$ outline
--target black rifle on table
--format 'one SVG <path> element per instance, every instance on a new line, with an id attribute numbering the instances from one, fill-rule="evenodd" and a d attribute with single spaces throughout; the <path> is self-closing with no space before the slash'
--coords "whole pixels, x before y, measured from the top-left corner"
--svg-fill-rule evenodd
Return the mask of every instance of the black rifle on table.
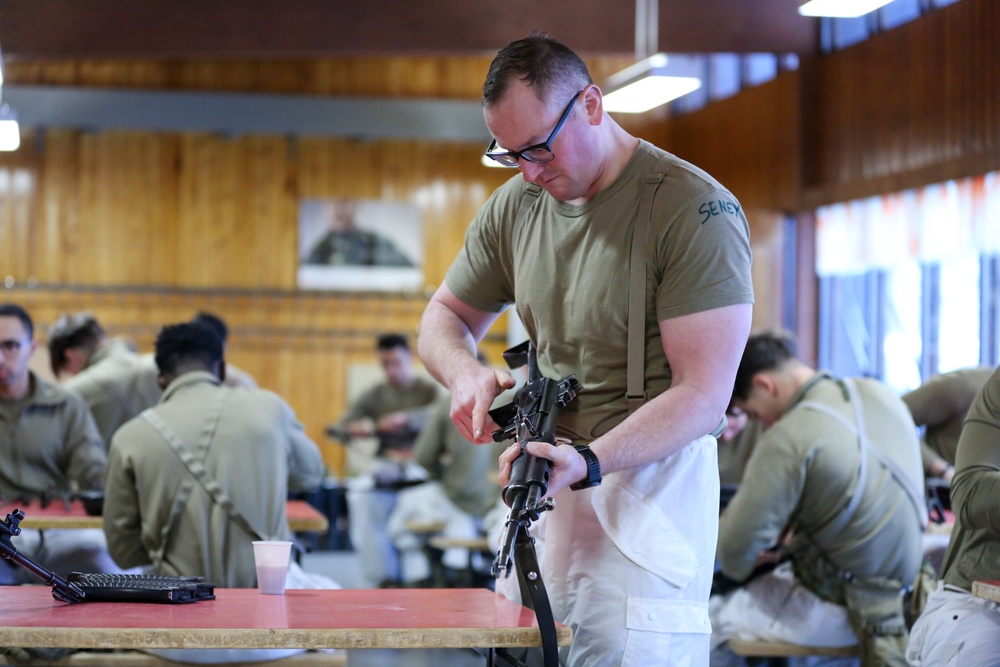
<path id="1" fill-rule="evenodd" d="M 540 513 L 554 508 L 554 499 L 545 496 L 552 467 L 549 460 L 529 454 L 524 448 L 528 442 L 546 442 L 554 445 L 556 425 L 560 410 L 574 399 L 581 386 L 572 374 L 558 381 L 543 376 L 539 370 L 535 350 L 529 340 L 504 352 L 503 356 L 511 370 L 528 365 L 528 382 L 518 390 L 512 403 L 490 411 L 490 415 L 501 428 L 491 435 L 498 443 L 514 437 L 521 451 L 513 462 L 509 481 L 502 491 L 503 500 L 510 508 L 492 570 L 493 577 L 510 576 L 513 560 L 517 566 L 523 603 L 535 611 L 542 637 L 544 662 L 546 666 L 558 664 L 558 649 L 555 636 L 555 623 L 541 576 L 534 547 L 534 540 L 527 531 L 531 523 L 538 519 Z"/>
<path id="2" fill-rule="evenodd" d="M 68 603 L 81 602 L 85 599 L 85 592 L 74 584 L 70 583 L 50 570 L 42 566 L 20 553 L 11 543 L 11 538 L 20 534 L 21 530 L 19 524 L 25 515 L 20 509 L 16 509 L 6 515 L 5 519 L 0 524 L 0 555 L 25 568 L 52 586 L 52 594 L 55 599 Z"/>

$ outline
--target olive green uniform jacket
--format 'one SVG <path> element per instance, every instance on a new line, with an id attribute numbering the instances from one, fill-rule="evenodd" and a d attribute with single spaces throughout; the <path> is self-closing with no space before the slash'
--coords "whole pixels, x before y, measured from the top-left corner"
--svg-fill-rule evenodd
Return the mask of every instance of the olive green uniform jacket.
<path id="1" fill-rule="evenodd" d="M 860 451 L 858 437 L 833 417 L 799 405 L 805 400 L 827 405 L 855 424 L 855 414 L 841 383 L 825 373 L 818 373 L 798 392 L 782 417 L 760 435 L 738 490 L 722 518 L 720 526 L 718 556 L 724 574 L 739 581 L 751 574 L 757 554 L 777 542 L 784 527 L 790 523 L 794 532 L 788 549 L 797 566 L 817 565 L 824 560 L 831 572 L 849 573 L 860 578 L 886 577 L 908 585 L 914 580 L 922 559 L 920 518 L 908 495 L 874 456 L 869 455 L 867 481 L 860 504 L 847 525 L 833 535 L 829 529 L 850 500 L 858 476 Z M 855 379 L 870 445 L 895 462 L 918 490 L 924 487 L 917 437 L 907 407 L 886 385 L 870 379 Z"/>
<path id="2" fill-rule="evenodd" d="M 290 407 L 276 394 L 263 390 L 230 389 L 221 386 L 217 378 L 206 372 L 196 371 L 183 374 L 170 383 L 159 404 L 151 409 L 197 457 L 256 533 L 252 534 L 232 519 L 192 475 L 163 436 L 143 416 L 129 421 L 116 433 L 110 449 L 103 522 L 110 552 L 119 565 L 126 568 L 153 563 L 155 554 L 162 549 L 163 557 L 157 573 L 206 576 L 214 584 L 229 587 L 252 587 L 257 584 L 251 541 L 259 539 L 291 539 L 286 516 L 287 493 L 312 489 L 321 482 L 325 471 L 319 449 L 306 435 Z M 204 431 L 221 397 L 219 419 L 203 452 L 197 445 L 205 441 Z M 191 487 L 188 500 L 177 502 L 185 497 L 184 487 Z"/>
<path id="3" fill-rule="evenodd" d="M 156 404 L 163 392 L 157 382 L 158 371 L 151 355 L 140 355 L 130 350 L 123 341 L 111 341 L 100 346 L 91 357 L 83 370 L 65 381 L 62 386 L 79 394 L 89 406 L 105 444 L 109 444 L 115 432 L 120 426 L 143 410 Z"/>
<path id="4" fill-rule="evenodd" d="M 76 490 L 100 488 L 107 464 L 104 446 L 88 408 L 78 396 L 44 380 L 31 371 L 30 376 L 31 390 L 26 400 L 0 404 L 0 497 L 11 501 L 23 497 L 37 497 L 44 493 L 55 496 L 67 495 Z"/>

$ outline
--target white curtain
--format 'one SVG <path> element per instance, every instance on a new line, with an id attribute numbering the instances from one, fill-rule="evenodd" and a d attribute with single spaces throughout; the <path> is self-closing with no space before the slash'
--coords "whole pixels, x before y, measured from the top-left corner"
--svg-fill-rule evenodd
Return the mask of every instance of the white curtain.
<path id="1" fill-rule="evenodd" d="M 857 274 L 874 269 L 893 269 L 905 260 L 916 259 L 925 262 L 942 262 L 968 255 L 1000 253 L 1000 172 L 993 172 L 982 176 L 937 184 L 918 189 L 822 207 L 817 211 L 816 268 L 820 276 Z"/>

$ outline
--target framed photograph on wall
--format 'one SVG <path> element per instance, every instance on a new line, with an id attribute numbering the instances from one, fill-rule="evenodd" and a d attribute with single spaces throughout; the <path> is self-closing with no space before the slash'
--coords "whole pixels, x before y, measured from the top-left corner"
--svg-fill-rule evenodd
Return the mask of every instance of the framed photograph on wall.
<path id="1" fill-rule="evenodd" d="M 327 199 L 304 199 L 299 202 L 298 286 L 303 289 L 402 291 L 418 290 L 424 287 L 422 267 L 423 255 L 422 212 L 415 204 L 376 200 Z"/>

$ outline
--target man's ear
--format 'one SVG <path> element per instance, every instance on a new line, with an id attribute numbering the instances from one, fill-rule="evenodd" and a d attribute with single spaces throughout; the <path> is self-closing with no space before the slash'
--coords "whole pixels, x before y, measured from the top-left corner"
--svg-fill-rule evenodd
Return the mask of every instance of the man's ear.
<path id="1" fill-rule="evenodd" d="M 585 90 L 583 96 L 583 105 L 591 125 L 599 125 L 603 118 L 602 109 L 603 111 L 603 96 L 599 87 L 591 83 Z"/>
<path id="2" fill-rule="evenodd" d="M 169 383 L 171 378 L 164 374 L 158 374 L 156 379 L 157 383 L 161 390 L 165 390 Z"/>
<path id="3" fill-rule="evenodd" d="M 63 351 L 64 360 L 59 375 L 62 376 L 73 376 L 79 373 L 85 368 L 88 357 L 84 351 L 78 348 L 68 348 Z"/>
<path id="4" fill-rule="evenodd" d="M 758 387 L 764 391 L 769 396 L 774 397 L 777 395 L 778 387 L 774 377 L 769 374 L 764 372 L 761 372 L 754 375 L 751 381 L 752 387 Z"/>

